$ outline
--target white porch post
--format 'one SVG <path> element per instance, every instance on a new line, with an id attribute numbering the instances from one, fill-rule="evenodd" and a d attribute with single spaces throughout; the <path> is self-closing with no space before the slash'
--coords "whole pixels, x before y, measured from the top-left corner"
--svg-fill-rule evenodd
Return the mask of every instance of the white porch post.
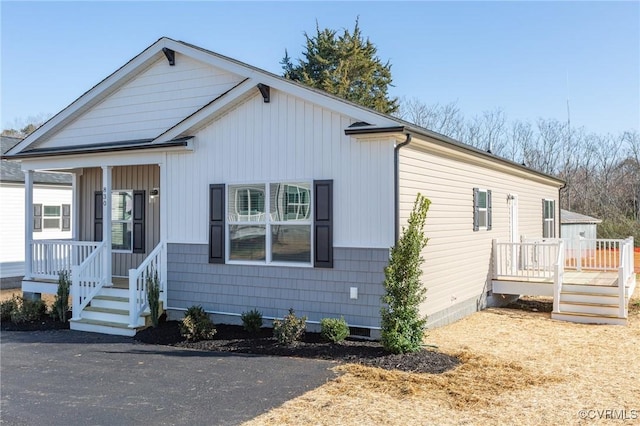
<path id="1" fill-rule="evenodd" d="M 25 180 L 25 236 L 24 240 L 25 246 L 25 264 L 24 279 L 28 280 L 32 278 L 32 272 L 33 251 L 32 247 L 33 243 L 33 184 L 34 170 L 24 170 Z"/>
<path id="2" fill-rule="evenodd" d="M 167 166 L 167 156 L 165 152 L 163 155 L 164 161 L 159 164 L 160 172 L 160 192 L 159 196 L 160 208 L 160 241 L 165 245 L 160 256 L 160 290 L 162 291 L 160 298 L 166 310 L 167 302 L 167 295 L 168 291 L 167 286 L 167 252 L 168 248 L 166 244 L 168 234 L 168 214 L 167 216 L 168 205 Z"/>
<path id="3" fill-rule="evenodd" d="M 71 174 L 72 180 L 72 200 L 71 223 L 71 239 L 78 242 L 79 236 L 79 208 L 80 200 L 78 186 L 78 173 L 75 172 Z"/>
<path id="4" fill-rule="evenodd" d="M 102 166 L 102 170 L 103 174 L 102 178 L 103 184 L 103 241 L 106 245 L 106 249 L 104 251 L 104 261 L 103 259 L 104 273 L 106 279 L 105 286 L 112 286 L 112 203 L 112 166 Z"/>

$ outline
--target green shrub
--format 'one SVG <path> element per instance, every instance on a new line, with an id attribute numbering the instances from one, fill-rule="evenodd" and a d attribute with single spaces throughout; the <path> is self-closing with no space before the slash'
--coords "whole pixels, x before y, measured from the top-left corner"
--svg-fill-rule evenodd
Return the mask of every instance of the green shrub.
<path id="1" fill-rule="evenodd" d="M 422 195 L 418 194 L 408 221 L 408 227 L 403 229 L 403 235 L 392 248 L 389 264 L 384 270 L 385 276 L 384 284 L 385 294 L 382 299 L 385 306 L 381 309 L 381 340 L 384 348 L 388 351 L 394 353 L 404 353 L 418 351 L 422 345 L 427 318 L 420 315 L 420 305 L 425 299 L 426 290 L 423 286 L 420 279 L 422 272 L 421 265 L 424 260 L 421 255 L 421 251 L 426 245 L 428 240 L 423 233 L 430 201 Z"/>
<path id="2" fill-rule="evenodd" d="M 10 317 L 12 323 L 20 323 L 38 320 L 46 313 L 47 307 L 43 300 L 31 300 L 23 297 L 21 298 L 17 298 L 18 304 L 11 312 Z"/>
<path id="3" fill-rule="evenodd" d="M 51 313 L 53 318 L 65 323 L 67 318 L 67 313 L 69 310 L 69 297 L 71 284 L 68 271 L 62 271 L 59 275 L 57 293 L 54 300 Z"/>
<path id="4" fill-rule="evenodd" d="M 154 271 L 151 275 L 147 277 L 146 282 L 146 286 L 147 298 L 149 306 L 151 316 L 152 326 L 157 327 L 159 322 L 160 290 L 159 281 L 157 271 Z"/>
<path id="5" fill-rule="evenodd" d="M 273 333 L 279 343 L 289 345 L 301 339 L 305 331 L 307 316 L 297 317 L 293 309 L 291 308 L 283 320 L 273 320 Z"/>
<path id="6" fill-rule="evenodd" d="M 192 306 L 185 311 L 185 316 L 180 324 L 181 335 L 190 341 L 209 340 L 215 335 L 216 331 L 214 324 L 211 321 L 208 315 L 201 306 Z"/>
<path id="7" fill-rule="evenodd" d="M 320 323 L 321 329 L 321 337 L 326 340 L 330 341 L 334 343 L 339 343 L 346 339 L 350 332 L 347 323 L 342 316 L 340 319 L 334 318 L 323 318 Z"/>
<path id="8" fill-rule="evenodd" d="M 18 297 L 14 295 L 11 299 L 0 302 L 0 321 L 4 322 L 5 321 L 10 321 L 11 317 L 11 313 L 19 307 L 19 301 Z"/>
<path id="9" fill-rule="evenodd" d="M 243 324 L 244 329 L 248 332 L 253 334 L 259 332 L 263 324 L 263 318 L 261 312 L 256 309 L 246 312 L 242 313 L 241 317 Z"/>

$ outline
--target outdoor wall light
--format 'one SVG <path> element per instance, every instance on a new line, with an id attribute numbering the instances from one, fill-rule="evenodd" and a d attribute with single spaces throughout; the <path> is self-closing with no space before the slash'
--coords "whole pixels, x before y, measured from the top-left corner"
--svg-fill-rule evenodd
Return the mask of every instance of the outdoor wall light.
<path id="1" fill-rule="evenodd" d="M 157 188 L 153 188 L 150 192 L 150 202 L 154 202 L 157 197 L 158 199 L 159 193 L 159 189 Z"/>

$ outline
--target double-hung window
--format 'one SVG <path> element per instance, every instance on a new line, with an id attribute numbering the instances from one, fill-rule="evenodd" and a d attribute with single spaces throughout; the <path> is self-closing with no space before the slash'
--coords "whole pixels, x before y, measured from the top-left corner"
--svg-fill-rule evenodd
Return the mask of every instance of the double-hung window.
<path id="1" fill-rule="evenodd" d="M 555 231 L 556 228 L 555 223 L 555 200 L 543 199 L 543 238 L 555 238 L 556 234 Z"/>
<path id="2" fill-rule="evenodd" d="M 491 198 L 491 190 L 476 188 L 473 189 L 473 205 L 474 209 L 473 222 L 473 231 L 486 230 L 491 230 L 492 226 Z"/>
<path id="3" fill-rule="evenodd" d="M 61 206 L 57 205 L 55 206 L 47 205 L 43 205 L 43 211 L 42 228 L 45 230 L 57 230 L 61 229 Z"/>
<path id="4" fill-rule="evenodd" d="M 112 249 L 120 251 L 131 252 L 133 245 L 133 191 L 129 190 L 116 190 L 112 192 L 112 245 Z"/>
<path id="5" fill-rule="evenodd" d="M 257 261 L 267 263 L 278 262 L 311 264 L 311 231 L 312 227 L 311 208 L 311 182 L 276 182 L 278 183 L 229 185 L 227 195 L 228 257 L 230 261 Z"/>

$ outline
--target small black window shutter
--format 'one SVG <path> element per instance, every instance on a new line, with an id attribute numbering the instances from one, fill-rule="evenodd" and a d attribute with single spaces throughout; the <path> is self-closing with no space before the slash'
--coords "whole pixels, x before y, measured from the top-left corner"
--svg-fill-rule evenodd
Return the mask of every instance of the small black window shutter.
<path id="1" fill-rule="evenodd" d="M 71 209 L 70 211 L 71 205 L 69 204 L 62 204 L 62 231 L 69 231 L 71 228 L 70 215 L 71 217 Z"/>
<path id="2" fill-rule="evenodd" d="M 42 230 L 42 204 L 33 204 L 33 232 L 41 232 Z"/>
<path id="3" fill-rule="evenodd" d="M 491 190 L 487 190 L 487 196 L 486 194 L 487 204 L 487 230 L 491 230 L 492 228 L 492 192 Z"/>
<path id="4" fill-rule="evenodd" d="M 221 264 L 225 263 L 225 184 L 211 184 L 209 188 L 209 263 Z"/>
<path id="5" fill-rule="evenodd" d="M 325 268 L 333 268 L 333 180 L 318 180 L 314 182 L 314 267 Z"/>
<path id="6" fill-rule="evenodd" d="M 473 231 L 478 231 L 479 229 L 479 218 L 478 195 L 479 189 L 477 188 L 473 188 Z"/>
<path id="7" fill-rule="evenodd" d="M 145 253 L 145 237 L 146 199 L 145 190 L 140 190 L 138 191 L 133 191 L 133 253 Z"/>
<path id="8" fill-rule="evenodd" d="M 103 196 L 101 191 L 95 191 L 94 196 L 94 241 L 103 241 Z"/>

